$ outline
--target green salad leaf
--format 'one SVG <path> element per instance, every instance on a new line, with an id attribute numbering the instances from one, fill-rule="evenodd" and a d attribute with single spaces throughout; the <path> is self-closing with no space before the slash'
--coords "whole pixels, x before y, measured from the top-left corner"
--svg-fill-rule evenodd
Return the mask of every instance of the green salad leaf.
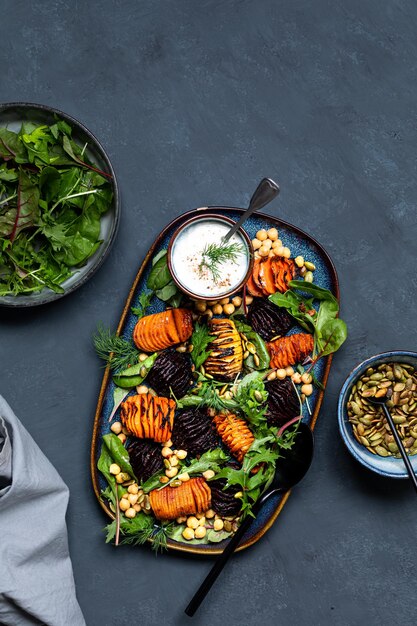
<path id="1" fill-rule="evenodd" d="M 196 368 L 199 369 L 203 364 L 210 354 L 210 350 L 207 350 L 208 346 L 215 338 L 210 332 L 206 324 L 202 324 L 196 323 L 194 327 L 193 333 L 191 338 L 191 342 L 193 349 L 191 353 L 191 357 Z"/>
<path id="2" fill-rule="evenodd" d="M 127 368 L 119 373 L 113 376 L 113 380 L 116 385 L 124 389 L 129 389 L 140 385 L 146 377 L 153 365 L 157 357 L 157 353 L 154 353 L 146 358 L 145 360 Z"/>

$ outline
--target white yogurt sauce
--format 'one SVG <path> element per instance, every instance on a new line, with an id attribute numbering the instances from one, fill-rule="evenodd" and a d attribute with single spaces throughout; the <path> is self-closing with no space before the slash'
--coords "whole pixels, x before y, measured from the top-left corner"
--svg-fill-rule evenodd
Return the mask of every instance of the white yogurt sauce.
<path id="1" fill-rule="evenodd" d="M 205 265 L 201 265 L 203 258 L 203 251 L 208 244 L 221 244 L 222 237 L 230 230 L 231 226 L 223 222 L 208 219 L 194 222 L 182 231 L 175 240 L 171 252 L 172 267 L 176 277 L 183 287 L 197 296 L 216 297 L 229 292 L 243 280 L 247 272 L 249 264 L 249 257 L 247 244 L 241 235 L 237 233 L 231 237 L 228 243 L 242 244 L 242 251 L 238 253 L 233 261 L 229 260 L 219 264 L 220 277 L 216 283 L 210 270 Z"/>

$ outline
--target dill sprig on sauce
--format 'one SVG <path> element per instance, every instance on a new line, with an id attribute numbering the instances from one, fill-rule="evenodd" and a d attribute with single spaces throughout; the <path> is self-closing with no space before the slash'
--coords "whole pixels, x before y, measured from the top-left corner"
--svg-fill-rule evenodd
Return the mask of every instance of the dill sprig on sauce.
<path id="1" fill-rule="evenodd" d="M 225 242 L 220 244 L 212 243 L 206 245 L 202 253 L 202 259 L 199 265 L 200 274 L 205 266 L 210 272 L 215 282 L 219 281 L 221 277 L 220 267 L 224 262 L 229 261 L 236 263 L 237 256 L 244 251 L 243 245 L 238 243 L 229 243 Z"/>

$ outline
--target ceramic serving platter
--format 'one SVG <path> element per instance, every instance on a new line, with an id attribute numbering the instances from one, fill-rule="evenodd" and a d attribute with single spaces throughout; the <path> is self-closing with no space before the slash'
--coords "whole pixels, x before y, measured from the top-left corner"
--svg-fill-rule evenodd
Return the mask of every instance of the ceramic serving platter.
<path id="1" fill-rule="evenodd" d="M 101 170 L 111 175 L 110 182 L 113 189 L 113 199 L 110 207 L 106 213 L 102 216 L 100 224 L 100 239 L 102 243 L 94 254 L 63 283 L 64 293 L 56 293 L 48 288 L 29 294 L 0 296 L 0 306 L 17 308 L 42 305 L 60 298 L 72 292 L 89 280 L 102 264 L 107 255 L 116 236 L 119 222 L 120 206 L 118 186 L 116 176 L 108 155 L 99 141 L 83 124 L 68 114 L 48 106 L 39 104 L 16 102 L 18 103 L 0 103 L 0 127 L 5 127 L 14 132 L 19 131 L 23 122 L 30 122 L 38 124 L 54 124 L 58 118 L 65 121 L 72 127 L 74 140 L 81 146 L 87 145 L 86 154 L 90 162 Z"/>
<path id="2" fill-rule="evenodd" d="M 332 291 L 335 296 L 339 298 L 338 280 L 335 268 L 329 256 L 318 242 L 298 228 L 269 215 L 258 213 L 250 218 L 245 224 L 244 228 L 250 237 L 254 238 L 259 229 L 277 227 L 282 244 L 290 248 L 293 257 L 300 255 L 315 264 L 314 280 L 316 284 Z M 244 209 L 225 207 L 207 207 L 187 212 L 173 220 L 159 235 L 150 249 L 138 272 L 127 298 L 116 333 L 130 340 L 137 318 L 131 311 L 130 307 L 136 305 L 139 296 L 145 288 L 153 256 L 162 249 L 167 248 L 171 236 L 181 224 L 195 215 L 202 215 L 211 212 L 238 220 Z M 102 445 L 102 437 L 110 431 L 109 417 L 113 408 L 113 399 L 114 385 L 108 367 L 104 374 L 95 415 L 91 449 L 91 468 L 94 491 L 101 506 L 109 517 L 114 519 L 114 515 L 100 496 L 101 492 L 106 486 L 105 479 L 96 468 Z M 256 519 L 252 523 L 238 549 L 243 550 L 258 541 L 271 526 L 282 510 L 289 496 L 288 492 L 282 496 L 272 497 L 267 501 Z M 170 549 L 198 554 L 216 555 L 222 552 L 228 540 L 214 544 L 202 544 L 196 545 L 177 542 L 169 539 L 167 544 Z M 303 420 L 314 428 L 325 392 L 314 387 L 313 395 L 309 397 L 311 416 L 307 411 L 305 402 Z M 319 360 L 315 367 L 316 375 L 325 388 L 330 370 L 332 355 Z M 152 305 L 146 313 L 155 313 L 164 310 L 164 303 L 154 297 Z M 119 419 L 119 408 L 113 419 Z M 291 332 L 300 332 L 300 328 L 295 327 Z"/>

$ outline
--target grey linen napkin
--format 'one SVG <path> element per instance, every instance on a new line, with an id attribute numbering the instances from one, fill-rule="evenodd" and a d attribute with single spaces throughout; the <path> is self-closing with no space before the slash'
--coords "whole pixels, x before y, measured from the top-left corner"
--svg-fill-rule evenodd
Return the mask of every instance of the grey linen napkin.
<path id="1" fill-rule="evenodd" d="M 49 626 L 85 626 L 85 622 L 76 599 L 72 567 L 69 555 L 65 517 L 69 495 L 68 489 L 57 472 L 20 422 L 4 399 L 0 395 L 0 624 L 8 626 L 24 626 L 45 624 Z"/>

